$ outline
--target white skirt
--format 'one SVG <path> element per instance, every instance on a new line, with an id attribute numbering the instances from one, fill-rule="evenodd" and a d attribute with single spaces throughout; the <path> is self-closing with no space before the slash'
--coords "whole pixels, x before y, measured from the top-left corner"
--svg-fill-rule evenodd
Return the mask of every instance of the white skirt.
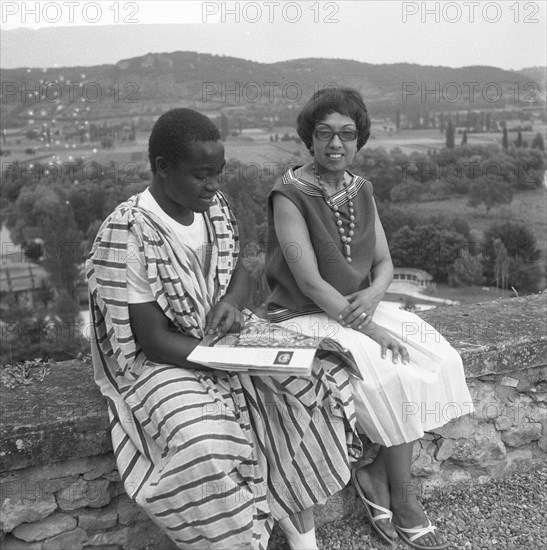
<path id="1" fill-rule="evenodd" d="M 371 441 L 386 446 L 391 446 L 411 442 L 424 436 L 424 432 L 433 430 L 460 416 L 473 412 L 473 403 L 466 382 L 462 362 L 458 352 L 430 325 L 413 313 L 399 309 L 394 305 L 380 302 L 372 320 L 387 330 L 408 349 L 410 362 L 405 365 L 399 360 L 395 365 L 392 361 L 391 350 L 387 351 L 386 358 L 382 360 L 380 345 L 359 331 L 344 327 L 324 313 L 299 316 L 280 323 L 286 327 L 311 336 L 332 338 L 351 351 L 364 380 L 352 379 L 354 400 L 358 424 Z"/>

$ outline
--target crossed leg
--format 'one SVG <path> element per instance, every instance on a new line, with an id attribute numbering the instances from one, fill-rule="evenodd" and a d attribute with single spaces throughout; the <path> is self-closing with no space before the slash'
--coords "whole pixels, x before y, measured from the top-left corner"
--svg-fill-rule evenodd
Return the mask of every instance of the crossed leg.
<path id="1" fill-rule="evenodd" d="M 416 495 L 411 477 L 411 463 L 413 443 L 405 443 L 390 447 L 382 446 L 374 462 L 360 469 L 357 473 L 358 482 L 369 500 L 392 511 L 394 515 L 393 520 L 396 525 L 403 528 L 427 527 L 428 523 L 427 517 Z M 437 533 L 427 533 L 414 541 L 422 546 L 435 546 L 445 544 L 445 539 Z M 391 538 L 395 538 L 397 534 L 393 525 L 388 519 L 377 520 L 377 525 Z"/>

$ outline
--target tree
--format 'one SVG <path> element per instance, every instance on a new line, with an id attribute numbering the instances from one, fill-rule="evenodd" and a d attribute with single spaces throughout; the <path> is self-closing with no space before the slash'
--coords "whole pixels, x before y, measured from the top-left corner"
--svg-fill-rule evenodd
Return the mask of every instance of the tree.
<path id="1" fill-rule="evenodd" d="M 455 231 L 440 229 L 432 224 L 418 226 L 412 229 L 407 226 L 401 228 L 391 237 L 390 247 L 394 264 L 398 267 L 414 267 L 425 269 L 438 281 L 447 281 L 449 270 L 467 244 L 465 237 Z"/>
<path id="2" fill-rule="evenodd" d="M 508 144 L 508 137 L 507 128 L 505 127 L 504 126 L 503 131 L 502 146 L 504 150 L 507 150 L 509 145 Z"/>
<path id="3" fill-rule="evenodd" d="M 519 148 L 523 146 L 522 134 L 520 129 L 519 128 L 517 136 L 517 140 L 515 141 L 515 145 L 518 149 Z"/>
<path id="4" fill-rule="evenodd" d="M 455 129 L 453 125 L 451 120 L 450 119 L 446 128 L 446 148 L 451 149 L 455 148 Z"/>
<path id="5" fill-rule="evenodd" d="M 488 281 L 494 283 L 501 280 L 501 264 L 498 268 L 497 263 L 505 262 L 503 252 L 500 256 L 500 241 L 506 249 L 509 262 L 507 270 L 506 283 L 508 287 L 513 287 L 521 291 L 536 291 L 542 276 L 538 264 L 540 253 L 534 235 L 525 225 L 507 221 L 493 223 L 485 230 L 482 242 L 482 250 L 484 274 Z"/>
<path id="6" fill-rule="evenodd" d="M 485 129 L 486 131 L 490 131 L 492 125 L 491 114 L 490 112 L 487 112 L 485 118 Z"/>
<path id="7" fill-rule="evenodd" d="M 102 147 L 106 149 L 109 149 L 113 147 L 114 143 L 114 139 L 110 136 L 105 136 L 101 138 L 100 142 Z"/>
<path id="8" fill-rule="evenodd" d="M 468 197 L 468 204 L 473 207 L 477 207 L 484 203 L 487 212 L 493 207 L 503 204 L 509 204 L 513 198 L 513 192 L 512 187 L 508 184 L 503 182 L 491 180 L 485 177 L 481 177 L 474 181 L 469 188 Z"/>
<path id="9" fill-rule="evenodd" d="M 509 257 L 506 248 L 501 239 L 497 238 L 493 240 L 493 246 L 496 253 L 494 264 L 494 275 L 497 288 L 507 289 L 507 282 L 509 267 Z"/>
<path id="10" fill-rule="evenodd" d="M 389 154 L 383 147 L 371 148 L 365 147 L 355 158 L 352 167 L 358 173 L 362 174 L 374 184 L 374 194 L 381 200 L 390 200 L 390 190 L 401 181 L 401 169 L 398 163 L 398 156 L 392 150 Z M 401 164 L 405 162 L 409 159 L 405 154 L 400 157 Z"/>
<path id="11" fill-rule="evenodd" d="M 41 264 L 50 276 L 50 282 L 57 292 L 65 291 L 71 296 L 75 295 L 76 286 L 80 278 L 79 267 L 82 261 L 81 248 L 82 232 L 78 229 L 70 203 L 54 188 L 42 184 L 18 198 L 15 207 L 17 214 L 17 221 L 11 233 L 20 242 L 28 242 L 37 237 L 42 238 L 43 256 Z"/>
<path id="12" fill-rule="evenodd" d="M 544 141 L 542 133 L 538 132 L 532 141 L 531 146 L 534 150 L 536 148 L 543 152 L 545 151 L 545 148 Z"/>
<path id="13" fill-rule="evenodd" d="M 468 251 L 462 251 L 462 254 L 456 260 L 452 266 L 452 273 L 455 284 L 459 286 L 481 285 L 484 279 L 483 272 L 483 266 L 480 258 L 474 256 Z"/>
<path id="14" fill-rule="evenodd" d="M 220 119 L 220 132 L 221 140 L 224 141 L 227 137 L 229 133 L 228 120 L 225 114 L 223 113 L 222 112 Z"/>
<path id="15" fill-rule="evenodd" d="M 416 182 L 410 181 L 410 182 L 397 185 L 391 189 L 390 194 L 391 200 L 394 202 L 401 202 L 406 201 L 411 202 L 415 202 L 419 201 L 424 189 L 422 185 Z"/>

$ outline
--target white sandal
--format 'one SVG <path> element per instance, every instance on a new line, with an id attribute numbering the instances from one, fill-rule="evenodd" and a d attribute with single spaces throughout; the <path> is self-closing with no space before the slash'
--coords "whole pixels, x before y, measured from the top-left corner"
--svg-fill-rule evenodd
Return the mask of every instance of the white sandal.
<path id="1" fill-rule="evenodd" d="M 393 514 L 390 510 L 368 500 L 358 482 L 357 477 L 357 468 L 354 468 L 351 473 L 352 481 L 359 497 L 360 497 L 364 504 L 365 509 L 373 527 L 376 531 L 384 540 L 390 544 L 394 544 L 395 539 L 387 535 L 383 530 L 379 528 L 376 522 L 383 519 L 391 521 Z M 381 512 L 381 514 L 374 516 L 372 512 L 371 507 Z"/>
<path id="2" fill-rule="evenodd" d="M 433 525 L 428 518 L 428 524 L 426 527 L 408 528 L 404 528 L 397 525 L 393 524 L 402 539 L 409 545 L 414 548 L 421 550 L 444 550 L 450 546 L 448 542 L 446 542 L 441 545 L 422 545 L 415 542 L 414 541 L 429 533 L 434 533 L 437 527 Z"/>

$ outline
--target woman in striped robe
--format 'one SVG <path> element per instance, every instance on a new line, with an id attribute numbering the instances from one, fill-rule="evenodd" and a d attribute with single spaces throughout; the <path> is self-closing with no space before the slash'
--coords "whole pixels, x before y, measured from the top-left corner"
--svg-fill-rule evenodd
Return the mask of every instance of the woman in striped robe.
<path id="1" fill-rule="evenodd" d="M 355 413 L 347 371 L 336 360 L 315 360 L 311 379 L 292 377 L 260 377 L 210 370 L 187 361 L 187 357 L 207 332 L 235 330 L 242 321 L 241 310 L 249 290 L 248 277 L 240 263 L 237 227 L 229 206 L 218 189 L 218 179 L 224 165 L 224 152 L 217 129 L 207 117 L 188 109 L 174 109 L 161 116 L 150 133 L 149 152 L 153 176 L 149 189 L 118 206 L 101 226 L 86 265 L 94 330 L 92 352 L 96 381 L 108 402 L 113 446 L 120 474 L 127 492 L 180 548 L 266 548 L 274 520 L 280 521 L 292 548 L 316 548 L 311 507 L 344 487 L 350 478 L 349 461 L 360 456 L 361 444 L 355 430 Z"/>

